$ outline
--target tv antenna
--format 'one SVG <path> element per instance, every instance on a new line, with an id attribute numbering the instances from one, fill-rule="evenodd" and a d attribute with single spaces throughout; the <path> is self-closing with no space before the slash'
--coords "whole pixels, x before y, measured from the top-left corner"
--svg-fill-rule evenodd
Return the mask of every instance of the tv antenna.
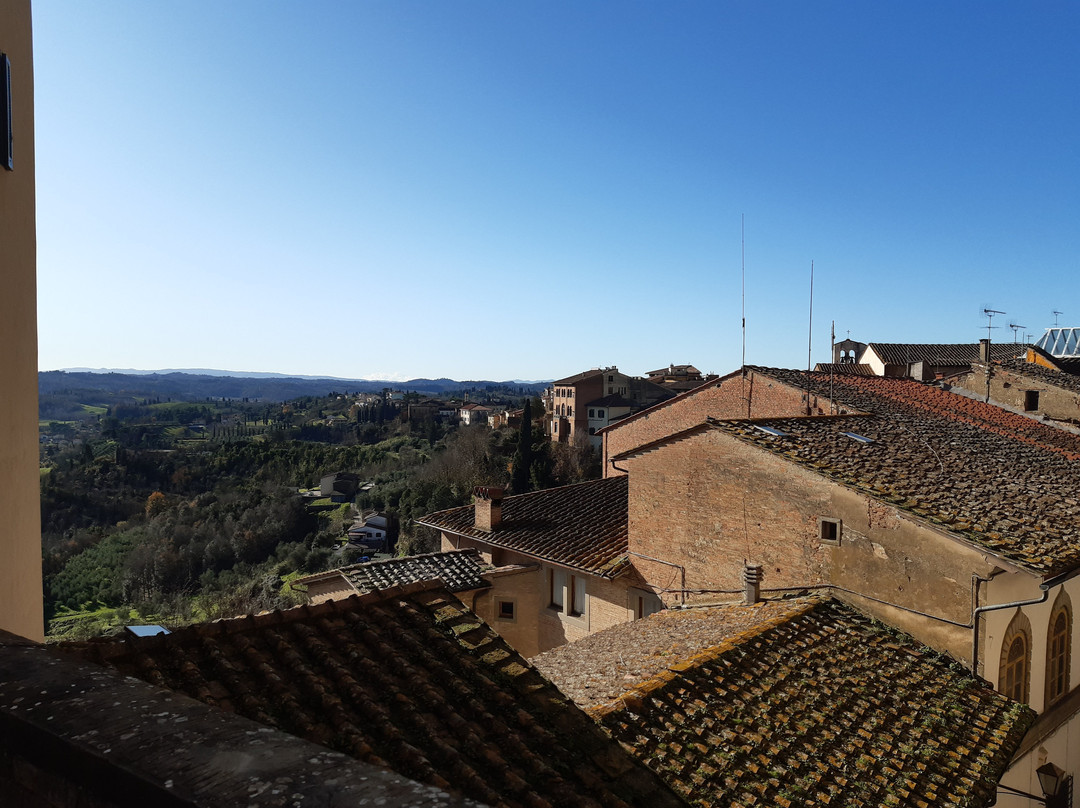
<path id="1" fill-rule="evenodd" d="M 1055 310 L 1051 312 L 1054 315 L 1055 319 L 1054 327 L 1058 327 L 1058 317 L 1063 314 L 1063 312 Z"/>
<path id="2" fill-rule="evenodd" d="M 1008 327 L 1013 330 L 1014 334 L 1014 344 L 1018 343 L 1018 332 L 1023 329 L 1027 326 L 1010 323 Z"/>
<path id="3" fill-rule="evenodd" d="M 988 323 L 987 327 L 988 331 L 988 340 L 991 336 L 990 330 L 993 328 L 992 323 L 992 319 L 994 315 L 1003 315 L 1007 312 L 984 308 L 983 311 L 984 315 L 988 317 Z"/>

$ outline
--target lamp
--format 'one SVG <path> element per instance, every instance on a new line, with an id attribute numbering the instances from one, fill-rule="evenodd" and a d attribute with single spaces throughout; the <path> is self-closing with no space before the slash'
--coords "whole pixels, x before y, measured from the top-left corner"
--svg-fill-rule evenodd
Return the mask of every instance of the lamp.
<path id="1" fill-rule="evenodd" d="M 1064 779 L 1065 772 L 1053 763 L 1049 761 L 1036 769 L 1036 773 L 1040 782 L 1040 786 L 1045 796 L 1050 797 L 1057 796 Z"/>
<path id="2" fill-rule="evenodd" d="M 1008 793 L 1023 797 L 1051 808 L 1063 808 L 1070 804 L 1071 784 L 1072 777 L 1068 775 L 1060 768 L 1051 762 L 1047 762 L 1035 770 L 1043 793 L 1042 797 L 1007 786 L 999 783 L 998 789 Z"/>

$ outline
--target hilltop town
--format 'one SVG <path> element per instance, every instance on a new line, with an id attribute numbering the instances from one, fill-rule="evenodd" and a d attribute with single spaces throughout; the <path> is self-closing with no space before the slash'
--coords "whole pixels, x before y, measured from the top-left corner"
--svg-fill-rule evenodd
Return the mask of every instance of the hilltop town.
<path id="1" fill-rule="evenodd" d="M 953 79 L 935 116 L 900 99 L 939 89 L 941 69 L 926 69 L 921 85 L 908 52 L 948 52 L 950 69 L 1000 47 L 926 48 L 924 20 L 862 17 L 845 10 L 818 29 L 759 40 L 728 8 L 697 32 L 706 55 L 726 52 L 714 32 L 732 32 L 745 46 L 723 71 L 681 60 L 691 18 L 635 17 L 636 26 L 670 29 L 666 51 L 647 38 L 618 39 L 602 6 L 589 27 L 554 16 L 544 39 L 517 38 L 542 17 L 510 17 L 501 29 L 463 19 L 455 37 L 439 38 L 454 17 L 408 8 L 397 27 L 365 24 L 334 32 L 338 55 L 390 42 L 383 55 L 305 73 L 338 17 L 289 9 L 283 28 L 222 5 L 207 27 L 200 9 L 162 33 L 199 58 L 171 59 L 183 97 L 156 86 L 170 79 L 146 71 L 155 86 L 121 85 L 143 62 L 112 61 L 117 44 L 145 56 L 164 43 L 151 24 L 123 16 L 124 40 L 106 40 L 115 16 L 88 35 L 78 24 L 68 48 L 90 41 L 93 88 L 71 134 L 51 107 L 35 136 L 35 49 L 64 53 L 25 0 L 0 0 L 0 806 L 17 808 L 1068 808 L 1080 768 L 1080 658 L 1073 600 L 1080 600 L 1080 327 L 1054 327 L 1013 344 L 918 342 L 928 330 L 912 324 L 911 343 L 831 343 L 829 361 L 808 367 L 703 366 L 717 355 L 683 332 L 694 305 L 720 296 L 714 264 L 678 279 L 672 267 L 705 254 L 673 249 L 690 231 L 673 227 L 692 203 L 663 218 L 688 180 L 712 188 L 728 179 L 702 155 L 737 153 L 753 198 L 800 200 L 818 163 L 830 177 L 846 164 L 883 189 L 882 198 L 844 182 L 813 206 L 883 254 L 931 228 L 902 213 L 924 211 L 934 230 L 957 230 L 967 241 L 936 256 L 923 278 L 954 268 L 947 262 L 1012 261 L 989 205 L 970 205 L 989 185 L 973 182 L 988 174 L 1013 222 L 1034 198 L 1039 230 L 1023 230 L 1026 261 L 1044 260 L 1030 245 L 1067 226 L 1070 208 L 1048 186 L 1064 177 L 1049 139 L 1025 139 L 1020 128 L 1001 130 L 1023 161 L 1001 160 L 983 121 L 1031 118 L 1005 103 L 1009 93 L 1055 111 L 1055 96 L 1035 92 L 1060 65 L 986 85 Z M 48 211 L 63 187 L 66 213 L 42 228 L 42 256 L 72 262 L 69 292 L 88 318 L 47 317 L 93 345 L 136 344 L 157 356 L 157 338 L 204 340 L 212 363 L 230 343 L 262 341 L 330 363 L 357 349 L 422 334 L 418 349 L 485 360 L 488 342 L 554 359 L 550 383 L 414 381 L 39 372 L 38 210 Z M 832 47 L 904 53 L 858 95 L 831 91 L 857 72 L 875 75 L 874 62 L 830 63 L 831 81 L 790 82 L 808 68 L 800 50 L 759 108 L 695 83 L 692 73 L 746 75 L 751 54 L 780 65 L 780 44 L 808 41 L 822 54 L 818 37 L 854 17 Z M 564 343 L 586 332 L 578 300 L 604 297 L 604 343 L 665 332 L 695 362 L 651 369 L 571 365 Z M 859 295 L 860 316 L 903 305 L 895 267 L 833 283 L 832 298 Z M 437 94 L 361 94 L 379 84 L 380 74 L 440 77 Z M 770 119 L 743 146 L 770 133 L 756 153 L 715 139 L 734 117 Z M 1044 38 L 1069 26 L 1046 22 L 996 41 L 1017 44 L 1016 73 Z M 256 125 L 224 150 L 213 105 Z M 789 126 L 806 97 L 844 128 Z M 120 112 L 131 97 L 141 124 L 108 131 L 89 111 Z M 135 264 L 92 241 L 106 230 L 144 250 Z M 412 111 L 383 134 L 396 148 L 370 149 L 380 115 Z M 460 102 L 495 98 L 454 138 Z M 38 195 L 35 142 L 48 162 L 53 197 Z M 648 149 L 615 147 L 655 116 Z M 885 22 L 906 24 L 911 39 L 862 36 Z M 149 318 L 111 330 L 124 314 L 119 289 Z M 947 299 L 975 285 L 973 272 L 933 289 Z M 513 101 L 550 70 L 529 115 Z M 605 84 L 583 83 L 577 63 L 604 65 Z M 608 232 L 608 248 L 577 241 L 570 230 Z M 694 151 L 671 150 L 671 133 L 695 130 Z M 942 228 L 943 206 L 980 208 Z M 1044 117 L 1031 130 L 1063 133 L 1068 119 Z M 489 167 L 462 160 L 457 148 L 475 143 Z M 521 230 L 496 214 L 521 199 Z M 640 218 L 607 220 L 641 195 Z M 184 174 L 152 172 L 151 149 Z M 568 318 L 539 324 L 553 296 Z M 255 218 L 218 222 L 222 202 Z M 501 173 L 513 163 L 543 164 L 535 175 Z M 668 112 L 677 95 L 692 103 L 693 118 Z M 955 106 L 973 83 L 983 106 Z M 796 152 L 770 135 L 798 129 Z M 495 62 L 476 58 L 489 41 L 500 43 Z M 455 172 L 413 185 L 444 162 Z M 925 283 L 904 283 L 917 301 L 929 297 Z M 617 291 L 645 289 L 636 307 Z M 948 183 L 971 187 L 966 197 L 946 194 Z M 476 242 L 457 238 L 474 219 Z"/>
<path id="2" fill-rule="evenodd" d="M 454 400 L 387 388 L 380 393 L 340 392 L 271 404 L 261 400 L 82 404 L 82 421 L 42 420 L 46 536 L 54 529 L 50 614 L 60 659 L 91 661 L 484 804 L 582 804 L 588 800 L 707 805 L 1010 805 L 1055 771 L 1069 790 L 1067 741 L 1078 707 L 1072 638 L 1080 511 L 1072 482 L 1080 456 L 1080 365 L 1074 329 L 1052 329 L 1033 345 L 836 343 L 832 359 L 808 371 L 749 366 L 718 376 L 681 363 L 633 377 L 612 366 L 583 370 L 532 390 L 495 387 Z M 125 521 L 71 530 L 69 514 L 114 513 L 86 492 L 82 507 L 57 509 L 79 474 L 92 476 Z M 520 734 L 562 739 L 572 723 L 589 749 L 578 764 L 559 761 Z M 562 772 L 556 786 L 510 776 L 530 769 Z M 519 724 L 485 726 L 512 703 L 525 708 Z M 250 696 L 252 678 L 277 682 L 261 700 Z M 456 708 L 451 690 L 468 693 L 476 714 Z M 450 682 L 479 675 L 476 665 L 491 666 L 483 685 Z M 454 755 L 448 751 L 462 731 L 474 739 Z M 376 659 L 410 674 L 391 680 Z M 623 772 L 617 784 L 600 774 L 610 765 Z M 419 692 L 426 717 L 414 727 Z M 331 725 L 319 703 L 335 705 Z M 437 657 L 421 650 L 440 638 Z"/>

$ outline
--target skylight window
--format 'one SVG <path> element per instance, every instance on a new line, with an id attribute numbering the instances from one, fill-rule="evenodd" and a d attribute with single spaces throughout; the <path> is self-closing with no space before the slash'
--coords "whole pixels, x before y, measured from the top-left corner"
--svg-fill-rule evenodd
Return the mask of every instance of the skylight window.
<path id="1" fill-rule="evenodd" d="M 874 439 L 852 432 L 842 432 L 842 434 L 858 442 L 867 444 L 875 442 Z"/>
<path id="2" fill-rule="evenodd" d="M 774 437 L 787 437 L 789 434 L 780 430 L 767 426 L 755 424 L 755 428 L 762 432 Z"/>

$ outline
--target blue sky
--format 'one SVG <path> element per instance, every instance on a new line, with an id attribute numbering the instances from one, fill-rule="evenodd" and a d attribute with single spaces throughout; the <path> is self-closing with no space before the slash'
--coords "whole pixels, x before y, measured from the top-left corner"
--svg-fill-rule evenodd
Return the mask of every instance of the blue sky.
<path id="1" fill-rule="evenodd" d="M 1080 5 L 1074 3 L 584 2 L 63 2 L 34 2 L 40 367 L 213 368 L 359 377 L 556 378 L 603 364 L 635 374 L 677 362 L 724 374 L 741 364 L 742 225 L 745 219 L 746 362 L 804 368 L 807 360 L 810 266 L 814 263 L 813 361 L 827 361 L 831 321 L 839 336 L 877 342 L 973 342 L 987 334 L 983 308 L 998 309 L 993 339 L 1012 342 L 1011 321 L 1037 337 L 1051 324 L 1080 325 L 1080 56 Z"/>

